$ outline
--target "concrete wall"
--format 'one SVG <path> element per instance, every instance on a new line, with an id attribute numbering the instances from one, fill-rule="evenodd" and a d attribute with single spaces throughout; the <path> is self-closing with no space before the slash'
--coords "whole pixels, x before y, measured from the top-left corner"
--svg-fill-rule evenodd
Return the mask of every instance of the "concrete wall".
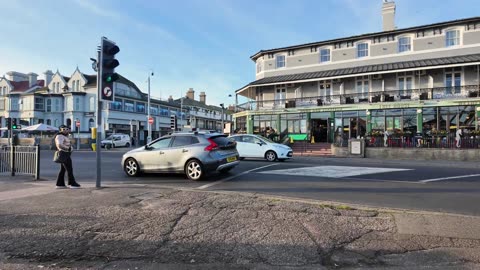
<path id="1" fill-rule="evenodd" d="M 392 42 L 388 42 L 377 44 L 371 44 L 370 47 L 370 56 L 374 57 L 377 56 L 382 56 L 397 53 L 398 49 L 398 42 L 396 41 Z"/>
<path id="2" fill-rule="evenodd" d="M 429 50 L 436 49 L 444 48 L 446 44 L 445 35 L 440 35 L 438 36 L 413 39 L 413 47 L 415 51 Z"/>
<path id="3" fill-rule="evenodd" d="M 478 30 L 474 31 L 468 32 L 464 32 L 463 40 L 463 44 L 466 45 L 476 44 L 480 43 L 480 31 Z"/>
<path id="4" fill-rule="evenodd" d="M 480 161 L 480 149 L 430 149 L 416 148 L 412 149 L 394 148 L 373 148 L 365 147 L 365 157 L 367 158 L 401 160 L 440 160 L 463 161 Z M 348 157 L 348 147 L 336 147 L 332 145 L 332 152 L 335 156 L 342 157 Z"/>

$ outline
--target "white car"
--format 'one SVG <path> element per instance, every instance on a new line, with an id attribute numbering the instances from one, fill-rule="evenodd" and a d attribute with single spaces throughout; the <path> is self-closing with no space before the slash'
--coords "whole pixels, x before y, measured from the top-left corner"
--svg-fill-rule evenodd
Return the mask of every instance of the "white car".
<path id="1" fill-rule="evenodd" d="M 114 147 L 112 148 L 119 147 L 130 147 L 131 143 L 131 140 L 129 135 L 123 134 L 113 134 L 109 136 L 106 139 L 101 141 L 101 146 L 104 147 Z"/>
<path id="2" fill-rule="evenodd" d="M 269 161 L 274 161 L 276 160 L 283 161 L 292 157 L 293 153 L 292 149 L 288 146 L 282 144 L 276 143 L 264 137 L 259 136 L 250 134 L 231 135 L 230 137 L 237 142 L 237 150 L 241 159 L 246 158 L 264 158 Z"/>

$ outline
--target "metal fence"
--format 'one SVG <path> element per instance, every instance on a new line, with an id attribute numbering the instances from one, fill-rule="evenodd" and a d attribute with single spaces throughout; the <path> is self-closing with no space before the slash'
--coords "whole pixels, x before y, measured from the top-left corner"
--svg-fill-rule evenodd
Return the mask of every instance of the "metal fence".
<path id="1" fill-rule="evenodd" d="M 4 146 L 0 148 L 0 174 L 5 175 L 9 175 L 14 176 L 18 174 L 21 175 L 31 175 L 37 180 L 39 179 L 40 167 L 40 146 Z"/>
<path id="2" fill-rule="evenodd" d="M 405 148 L 432 148 L 455 149 L 478 149 L 480 146 L 480 136 L 463 136 L 458 143 L 454 135 L 448 135 L 446 136 L 403 136 L 399 137 L 387 136 L 389 137 L 381 136 L 367 136 L 365 139 L 365 147 L 376 147 Z M 334 145 L 338 147 L 344 147 L 348 146 L 348 138 L 337 135 Z"/>

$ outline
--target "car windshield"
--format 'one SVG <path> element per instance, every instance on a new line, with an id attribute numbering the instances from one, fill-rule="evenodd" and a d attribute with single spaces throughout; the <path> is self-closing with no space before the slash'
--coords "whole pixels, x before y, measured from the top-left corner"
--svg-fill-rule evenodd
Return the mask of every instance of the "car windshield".
<path id="1" fill-rule="evenodd" d="M 258 135 L 258 136 L 260 139 L 269 143 L 276 143 L 271 140 L 265 137 Z"/>
<path id="2" fill-rule="evenodd" d="M 113 140 L 113 136 L 109 136 L 105 139 L 108 140 Z"/>

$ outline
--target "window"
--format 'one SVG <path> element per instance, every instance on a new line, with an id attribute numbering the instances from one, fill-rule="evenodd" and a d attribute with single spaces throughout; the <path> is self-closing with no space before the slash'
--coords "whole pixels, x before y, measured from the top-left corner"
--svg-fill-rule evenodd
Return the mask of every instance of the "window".
<path id="1" fill-rule="evenodd" d="M 164 107 L 160 107 L 160 115 L 163 116 L 169 117 L 170 115 L 169 109 Z"/>
<path id="2" fill-rule="evenodd" d="M 121 111 L 122 109 L 122 100 L 120 99 L 115 99 L 114 101 L 110 103 L 110 109 L 112 110 Z"/>
<path id="3" fill-rule="evenodd" d="M 445 74 L 445 84 L 446 90 L 445 88 L 446 94 L 450 94 L 459 93 L 461 92 L 461 73 L 459 72 L 450 72 Z"/>
<path id="4" fill-rule="evenodd" d="M 75 97 L 75 111 L 80 111 L 80 99 L 79 97 Z"/>
<path id="5" fill-rule="evenodd" d="M 332 93 L 332 91 L 331 84 L 328 82 L 322 81 L 324 82 L 320 82 L 319 89 L 320 91 L 319 96 L 330 98 Z"/>
<path id="6" fill-rule="evenodd" d="M 172 139 L 173 138 L 169 137 L 167 138 L 163 138 L 153 142 L 153 143 L 149 145 L 149 148 L 150 150 L 155 149 L 163 149 L 168 148 Z"/>
<path id="7" fill-rule="evenodd" d="M 143 103 L 137 102 L 136 107 L 136 112 L 141 113 L 145 113 L 145 104 Z"/>
<path id="8" fill-rule="evenodd" d="M 410 96 L 411 94 L 411 89 L 413 89 L 413 77 L 399 77 L 398 79 L 398 83 L 399 95 L 402 96 Z"/>
<path id="9" fill-rule="evenodd" d="M 49 112 L 53 111 L 52 110 L 52 101 L 51 99 L 47 99 L 46 111 Z"/>
<path id="10" fill-rule="evenodd" d="M 357 80 L 356 88 L 358 95 L 359 93 L 359 98 L 366 98 L 369 91 L 369 81 L 367 80 L 361 79 L 363 80 Z"/>
<path id="11" fill-rule="evenodd" d="M 157 105 L 152 105 L 150 108 L 150 114 L 153 115 L 157 115 L 159 114 L 159 110 Z"/>
<path id="12" fill-rule="evenodd" d="M 54 126 L 57 127 L 59 126 L 59 121 L 60 120 L 56 119 L 54 121 Z"/>
<path id="13" fill-rule="evenodd" d="M 10 103 L 10 109 L 16 111 L 20 110 L 19 109 L 19 99 L 17 98 L 11 98 L 10 101 L 11 105 Z"/>
<path id="14" fill-rule="evenodd" d="M 55 110 L 56 112 L 60 112 L 61 110 L 60 100 L 58 99 L 56 99 L 55 102 Z"/>
<path id="15" fill-rule="evenodd" d="M 193 144 L 193 138 L 190 136 L 176 136 L 174 139 L 173 144 L 172 142 L 172 147 L 178 147 L 185 146 Z"/>
<path id="16" fill-rule="evenodd" d="M 45 104 L 43 98 L 35 98 L 35 110 L 41 111 L 45 110 Z"/>
<path id="17" fill-rule="evenodd" d="M 257 65 L 256 69 L 257 67 L 257 73 L 260 73 L 262 70 L 262 63 L 260 62 L 258 62 Z"/>
<path id="18" fill-rule="evenodd" d="M 446 45 L 447 47 L 451 46 L 455 46 L 460 44 L 460 31 L 458 30 L 451 30 L 446 32 Z"/>
<path id="19" fill-rule="evenodd" d="M 90 97 L 89 100 L 89 111 L 95 111 L 95 99 L 94 97 Z"/>
<path id="20" fill-rule="evenodd" d="M 132 101 L 125 100 L 124 103 L 124 111 L 129 112 L 134 112 L 135 110 L 134 102 Z"/>
<path id="21" fill-rule="evenodd" d="M 330 49 L 322 49 L 320 52 L 320 62 L 329 62 L 330 60 Z"/>
<path id="22" fill-rule="evenodd" d="M 411 49 L 411 38 L 409 37 L 400 37 L 398 40 L 398 46 L 399 44 L 398 50 L 399 52 L 403 52 L 410 51 Z"/>
<path id="23" fill-rule="evenodd" d="M 357 46 L 357 58 L 365 57 L 368 56 L 368 43 L 358 43 Z"/>
<path id="24" fill-rule="evenodd" d="M 51 119 L 47 119 L 46 123 L 47 125 L 51 125 Z"/>
<path id="25" fill-rule="evenodd" d="M 285 55 L 277 55 L 276 58 L 276 68 L 281 68 L 285 67 Z"/>

